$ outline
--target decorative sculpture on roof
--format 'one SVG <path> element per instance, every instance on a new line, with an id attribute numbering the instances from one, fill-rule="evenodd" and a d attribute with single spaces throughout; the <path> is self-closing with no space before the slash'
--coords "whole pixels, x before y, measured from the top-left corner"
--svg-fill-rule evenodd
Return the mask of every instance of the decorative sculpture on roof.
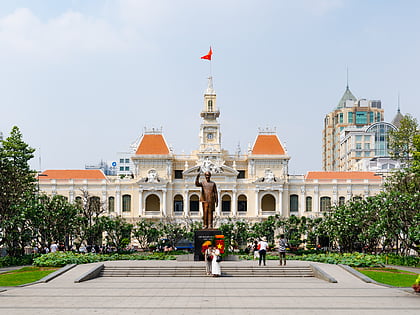
<path id="1" fill-rule="evenodd" d="M 206 157 L 206 158 L 199 162 L 198 165 L 200 166 L 200 170 L 205 173 L 206 172 L 210 172 L 213 174 L 218 174 L 223 172 L 222 165 L 224 164 L 217 161 L 213 161 Z"/>
<path id="2" fill-rule="evenodd" d="M 272 173 L 271 169 L 266 169 L 265 172 L 264 180 L 262 181 L 269 183 L 275 182 L 276 180 L 276 179 L 273 172 Z"/>
<path id="3" fill-rule="evenodd" d="M 146 182 L 151 183 L 155 183 L 160 182 L 160 180 L 157 173 L 155 169 L 152 169 L 148 171 L 147 177 L 145 181 Z"/>
<path id="4" fill-rule="evenodd" d="M 259 178 L 255 181 L 257 182 L 270 183 L 278 182 L 278 179 L 274 174 L 271 169 L 265 169 L 264 177 Z"/>

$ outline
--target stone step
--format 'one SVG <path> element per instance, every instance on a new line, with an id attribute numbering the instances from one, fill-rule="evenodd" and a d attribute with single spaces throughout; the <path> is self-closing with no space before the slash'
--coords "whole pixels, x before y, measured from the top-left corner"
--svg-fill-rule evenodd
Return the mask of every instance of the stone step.
<path id="1" fill-rule="evenodd" d="M 205 266 L 180 266 L 176 267 L 150 266 L 122 267 L 124 266 L 106 266 L 101 272 L 99 276 L 104 277 L 185 277 L 200 277 L 205 276 Z M 268 266 L 261 267 L 259 266 L 222 266 L 222 276 L 241 277 L 314 277 L 312 269 L 308 266 L 295 267 L 281 266 L 276 267 Z"/>

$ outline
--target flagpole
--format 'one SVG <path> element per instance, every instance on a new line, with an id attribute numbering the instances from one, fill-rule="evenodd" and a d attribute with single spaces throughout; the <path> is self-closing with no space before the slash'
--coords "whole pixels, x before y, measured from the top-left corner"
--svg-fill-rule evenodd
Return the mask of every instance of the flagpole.
<path id="1" fill-rule="evenodd" d="M 212 77 L 212 62 L 210 59 L 210 77 Z"/>
<path id="2" fill-rule="evenodd" d="M 209 62 L 210 60 L 210 66 L 209 64 L 210 70 L 210 77 L 212 77 L 212 59 L 210 54 L 210 58 Z M 212 55 L 212 47 L 210 46 L 209 54 L 210 52 Z"/>

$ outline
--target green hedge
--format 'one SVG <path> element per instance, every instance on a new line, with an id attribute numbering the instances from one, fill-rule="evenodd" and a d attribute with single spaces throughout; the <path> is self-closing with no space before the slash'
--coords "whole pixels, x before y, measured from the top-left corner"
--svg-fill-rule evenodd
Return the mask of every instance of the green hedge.
<path id="1" fill-rule="evenodd" d="M 8 256 L 0 257 L 0 268 L 4 267 L 17 266 L 28 265 L 32 265 L 34 257 L 33 255 L 26 255 L 18 257 L 14 257 Z"/>
<path id="2" fill-rule="evenodd" d="M 327 254 L 314 254 L 298 256 L 294 256 L 293 259 L 298 260 L 319 262 L 331 264 L 343 264 L 348 265 L 352 267 L 382 267 L 384 264 L 381 256 L 377 255 L 370 255 L 359 253 L 346 253 L 342 254 L 336 253 L 331 253 Z"/>
<path id="3" fill-rule="evenodd" d="M 103 261 L 124 260 L 175 260 L 176 256 L 169 254 L 163 253 L 121 254 L 95 254 L 89 253 L 85 254 L 69 252 L 56 252 L 54 253 L 45 254 L 39 257 L 35 258 L 33 263 L 35 266 L 52 267 L 60 267 L 64 266 L 68 264 L 81 264 L 99 262 Z"/>
<path id="4" fill-rule="evenodd" d="M 381 255 L 383 263 L 389 265 L 404 266 L 419 267 L 420 265 L 420 257 L 408 256 L 400 256 L 396 254 L 390 254 L 384 255 L 386 254 L 382 255 Z"/>

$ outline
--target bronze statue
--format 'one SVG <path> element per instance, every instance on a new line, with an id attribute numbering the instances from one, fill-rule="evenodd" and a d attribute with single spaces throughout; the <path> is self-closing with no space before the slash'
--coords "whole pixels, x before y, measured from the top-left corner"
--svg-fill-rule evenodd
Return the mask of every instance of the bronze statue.
<path id="1" fill-rule="evenodd" d="M 195 184 L 197 187 L 201 187 L 201 196 L 200 201 L 202 202 L 203 212 L 203 224 L 205 229 L 213 228 L 213 212 L 218 204 L 218 197 L 216 184 L 210 180 L 211 174 L 209 171 L 205 172 L 204 175 L 206 180 L 201 182 L 199 181 L 200 173 L 200 168 L 199 172 L 196 178 Z"/>

